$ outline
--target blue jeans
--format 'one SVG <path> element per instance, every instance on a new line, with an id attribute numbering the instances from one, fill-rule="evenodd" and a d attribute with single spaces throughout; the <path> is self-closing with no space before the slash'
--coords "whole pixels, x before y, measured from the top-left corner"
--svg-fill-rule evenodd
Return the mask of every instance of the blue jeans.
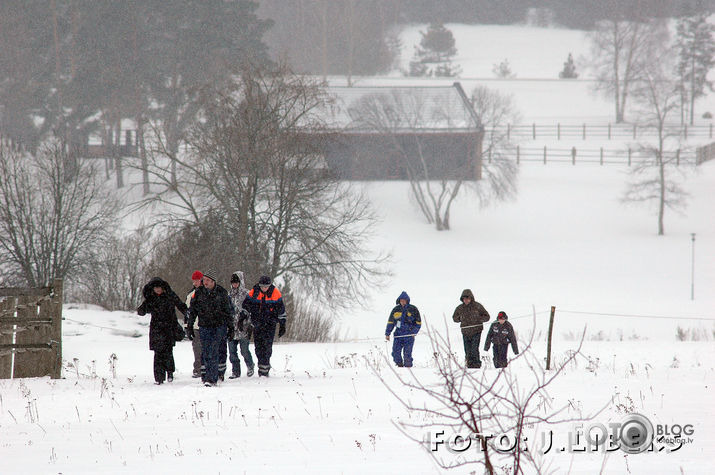
<path id="1" fill-rule="evenodd" d="M 225 325 L 220 327 L 200 327 L 199 330 L 202 348 L 202 358 L 206 367 L 206 374 L 205 378 L 206 382 L 215 384 L 218 380 L 219 370 L 219 355 L 221 343 L 225 341 L 227 329 Z"/>
<path id="2" fill-rule="evenodd" d="M 238 349 L 240 345 L 240 351 L 247 368 L 251 368 L 254 367 L 253 359 L 249 349 L 249 338 L 243 338 L 238 340 L 229 340 L 228 344 L 229 352 L 229 357 L 232 367 L 232 374 L 240 376 L 241 372 L 240 364 L 240 360 L 238 356 Z"/>
<path id="3" fill-rule="evenodd" d="M 413 336 L 393 336 L 393 345 L 392 356 L 395 363 L 399 366 L 403 365 L 406 367 L 412 367 L 413 362 L 412 353 L 415 337 Z"/>

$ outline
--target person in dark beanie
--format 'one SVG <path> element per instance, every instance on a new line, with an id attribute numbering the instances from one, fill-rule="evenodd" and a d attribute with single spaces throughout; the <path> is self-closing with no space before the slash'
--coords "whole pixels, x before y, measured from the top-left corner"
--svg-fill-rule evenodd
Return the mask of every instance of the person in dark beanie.
<path id="1" fill-rule="evenodd" d="M 269 376 L 272 348 L 277 324 L 279 327 L 278 337 L 282 337 L 286 330 L 286 314 L 281 292 L 273 285 L 270 277 L 263 275 L 258 282 L 248 293 L 243 303 L 243 308 L 247 310 L 247 314 L 242 315 L 239 319 L 239 331 L 245 331 L 249 315 L 254 327 L 254 345 L 258 363 L 258 376 Z"/>
<path id="2" fill-rule="evenodd" d="M 455 310 L 453 314 L 453 321 L 460 324 L 463 340 L 466 364 L 468 368 L 481 368 L 481 361 L 479 351 L 481 334 L 483 330 L 483 324 L 490 319 L 490 315 L 480 303 L 475 301 L 473 293 L 470 289 L 465 289 L 461 294 L 460 301 L 462 302 Z"/>
<path id="3" fill-rule="evenodd" d="M 195 294 L 196 289 L 202 286 L 203 273 L 197 270 L 193 272 L 191 277 L 192 281 L 192 288 L 186 297 L 186 306 L 189 309 L 185 317 L 185 330 L 188 338 L 191 340 L 194 357 L 192 377 L 195 378 L 205 378 L 205 366 L 202 361 L 201 341 L 200 338 L 194 338 L 193 332 L 189 332 L 188 321 L 191 310 L 190 306 L 191 300 Z"/>
<path id="4" fill-rule="evenodd" d="M 163 383 L 165 379 L 172 383 L 175 370 L 175 364 L 173 356 L 173 348 L 175 344 L 175 330 L 178 324 L 175 309 L 179 310 L 182 314 L 186 314 L 187 307 L 173 291 L 167 282 L 158 277 L 153 277 L 144 287 L 142 292 L 144 300 L 136 312 L 141 316 L 151 313 L 149 336 L 149 348 L 154 351 L 153 367 L 155 384 L 159 385 Z"/>
<path id="5" fill-rule="evenodd" d="M 497 317 L 497 321 L 491 324 L 485 343 L 485 351 L 488 351 L 491 344 L 493 344 L 493 355 L 495 368 L 504 368 L 508 366 L 507 353 L 508 347 L 510 343 L 515 356 L 519 354 L 516 337 L 512 326 L 508 321 L 508 316 L 504 311 L 500 311 Z"/>
<path id="6" fill-rule="evenodd" d="M 193 333 L 194 320 L 198 319 L 199 333 L 202 349 L 202 358 L 206 367 L 206 374 L 204 380 L 205 386 L 215 386 L 219 378 L 219 363 L 220 353 L 222 342 L 225 350 L 227 326 L 230 322 L 232 315 L 231 303 L 227 291 L 216 282 L 216 274 L 212 271 L 205 271 L 203 278 L 203 286 L 196 289 L 194 296 L 191 300 L 191 309 L 189 321 L 189 332 Z"/>
<path id="7" fill-rule="evenodd" d="M 242 313 L 247 313 L 243 306 L 243 302 L 248 294 L 248 290 L 244 284 L 244 275 L 242 271 L 235 271 L 230 278 L 231 286 L 228 292 L 233 304 L 234 312 L 232 325 L 233 333 L 233 337 L 229 339 L 228 343 L 229 351 L 229 357 L 232 368 L 232 373 L 229 379 L 234 379 L 240 377 L 241 373 L 241 367 L 238 352 L 239 346 L 247 369 L 247 376 L 251 377 L 254 373 L 254 362 L 249 348 L 249 344 L 253 329 L 253 325 L 250 320 L 250 316 L 244 323 L 244 331 L 239 329 L 239 321 Z"/>
<path id="8" fill-rule="evenodd" d="M 421 327 L 421 318 L 420 313 L 416 306 L 410 304 L 410 297 L 404 290 L 396 300 L 396 306 L 391 310 L 388 320 L 385 332 L 386 341 L 390 341 L 390 335 L 394 328 L 394 336 L 392 354 L 393 360 L 398 367 L 412 367 L 413 363 L 412 352 L 414 344 L 415 338 Z"/>

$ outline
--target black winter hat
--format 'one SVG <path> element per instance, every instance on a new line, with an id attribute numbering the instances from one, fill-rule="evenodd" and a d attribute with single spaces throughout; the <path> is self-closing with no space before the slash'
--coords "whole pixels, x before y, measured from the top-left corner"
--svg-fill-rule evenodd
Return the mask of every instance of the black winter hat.
<path id="1" fill-rule="evenodd" d="M 507 314 L 503 311 L 500 311 L 498 314 L 497 318 L 504 318 L 506 321 L 508 318 Z"/>
<path id="2" fill-rule="evenodd" d="M 271 278 L 268 276 L 265 275 L 260 277 L 258 282 L 259 286 L 262 285 L 271 285 Z"/>
<path id="3" fill-rule="evenodd" d="M 232 283 L 240 283 L 240 279 L 238 275 L 236 274 L 232 274 L 230 281 Z"/>

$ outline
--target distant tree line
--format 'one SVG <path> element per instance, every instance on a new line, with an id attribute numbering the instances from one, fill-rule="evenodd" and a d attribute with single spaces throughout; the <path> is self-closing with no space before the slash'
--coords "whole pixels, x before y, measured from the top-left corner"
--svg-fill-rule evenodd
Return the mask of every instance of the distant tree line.
<path id="1" fill-rule="evenodd" d="M 179 0 L 170 2 L 130 0 L 8 0 L 0 3 L 0 135 L 33 150 L 50 134 L 60 136 L 68 144 L 84 143 L 88 133 L 99 133 L 107 144 L 117 143 L 121 130 L 121 118 L 133 118 L 140 128 L 152 118 L 159 118 L 166 138 L 171 146 L 177 147 L 183 130 L 196 112 L 195 89 L 208 81 L 224 81 L 230 66 L 245 61 L 268 63 L 268 50 L 261 37 L 272 23 L 256 16 L 257 3 L 244 0 Z"/>
<path id="2" fill-rule="evenodd" d="M 690 13 L 711 12 L 715 9 L 715 1 L 711 0 L 603 0 L 599 1 L 585 0 L 513 0 L 505 1 L 483 0 L 442 0 L 438 2 L 431 0 L 410 0 L 397 3 L 400 19 L 403 23 L 428 23 L 436 21 L 475 24 L 511 24 L 524 21 L 532 14 L 535 9 L 540 11 L 542 15 L 558 24 L 569 28 L 590 29 L 599 21 L 617 16 L 629 20 L 636 19 L 645 12 L 653 18 L 680 17 L 687 9 Z M 544 15 L 547 10 L 552 13 Z"/>

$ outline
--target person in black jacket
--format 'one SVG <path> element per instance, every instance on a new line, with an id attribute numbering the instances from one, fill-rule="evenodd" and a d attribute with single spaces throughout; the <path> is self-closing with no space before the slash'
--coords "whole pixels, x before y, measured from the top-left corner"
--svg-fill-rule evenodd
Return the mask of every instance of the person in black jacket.
<path id="1" fill-rule="evenodd" d="M 151 314 L 149 338 L 150 350 L 154 350 L 154 360 L 153 364 L 155 384 L 162 384 L 166 378 L 168 382 L 172 382 L 175 369 L 175 364 L 173 356 L 173 348 L 175 344 L 175 332 L 178 322 L 175 312 L 175 308 L 185 315 L 187 307 L 173 291 L 167 282 L 160 278 L 154 277 L 143 288 L 144 300 L 137 310 L 140 316 Z"/>
<path id="2" fill-rule="evenodd" d="M 258 362 L 258 375 L 267 377 L 271 368 L 270 361 L 277 323 L 279 327 L 278 337 L 282 337 L 286 330 L 286 314 L 281 292 L 272 284 L 270 276 L 261 276 L 259 281 L 249 292 L 243 302 L 243 307 L 249 313 L 241 316 L 239 320 L 239 330 L 244 332 L 246 321 L 249 317 L 254 326 L 254 347 Z"/>
<path id="3" fill-rule="evenodd" d="M 485 347 L 485 351 L 489 350 L 490 344 L 494 344 L 493 352 L 494 364 L 495 368 L 504 368 L 508 366 L 507 353 L 508 347 L 510 343 L 515 355 L 519 354 L 516 337 L 512 325 L 507 321 L 508 317 L 504 311 L 499 311 L 497 318 L 497 322 L 492 323 L 486 338 Z"/>
<path id="4" fill-rule="evenodd" d="M 197 288 L 191 301 L 190 306 L 189 321 L 187 327 L 189 334 L 194 335 L 194 321 L 198 319 L 199 332 L 202 350 L 202 359 L 206 368 L 204 382 L 205 386 L 215 386 L 219 378 L 219 360 L 222 342 L 224 347 L 223 359 L 225 368 L 225 352 L 227 329 L 232 317 L 232 311 L 230 299 L 226 290 L 216 283 L 216 274 L 212 271 L 206 271 L 203 276 L 203 287 Z"/>

